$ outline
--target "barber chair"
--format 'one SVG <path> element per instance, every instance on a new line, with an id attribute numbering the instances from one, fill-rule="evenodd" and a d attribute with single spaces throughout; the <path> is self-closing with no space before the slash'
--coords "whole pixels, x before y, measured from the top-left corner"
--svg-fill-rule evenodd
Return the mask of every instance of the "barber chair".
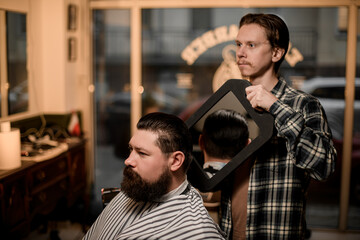
<path id="1" fill-rule="evenodd" d="M 120 188 L 115 187 L 113 188 L 103 188 L 101 189 L 102 205 L 104 209 L 112 199 L 120 192 Z"/>

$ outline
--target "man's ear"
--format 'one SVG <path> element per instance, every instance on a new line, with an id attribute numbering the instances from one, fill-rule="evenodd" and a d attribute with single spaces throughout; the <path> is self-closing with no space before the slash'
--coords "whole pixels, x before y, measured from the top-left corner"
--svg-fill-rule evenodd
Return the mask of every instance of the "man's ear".
<path id="1" fill-rule="evenodd" d="M 283 56 L 285 52 L 285 49 L 279 48 L 280 47 L 275 47 L 274 49 L 273 47 L 272 58 L 272 62 L 274 62 L 274 63 L 279 61 Z"/>
<path id="2" fill-rule="evenodd" d="M 172 153 L 171 159 L 169 163 L 170 163 L 170 170 L 174 172 L 180 169 L 185 159 L 185 157 L 184 153 L 180 151 L 175 151 L 177 152 Z"/>
<path id="3" fill-rule="evenodd" d="M 198 139 L 200 149 L 203 150 L 204 150 L 204 143 L 203 136 L 201 133 L 199 136 L 199 141 Z"/>

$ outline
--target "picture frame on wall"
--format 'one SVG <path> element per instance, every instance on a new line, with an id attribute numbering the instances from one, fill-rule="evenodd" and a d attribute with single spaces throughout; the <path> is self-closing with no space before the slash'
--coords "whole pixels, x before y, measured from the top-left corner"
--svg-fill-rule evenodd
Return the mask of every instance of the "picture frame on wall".
<path id="1" fill-rule="evenodd" d="M 74 37 L 70 37 L 68 40 L 68 59 L 71 63 L 72 62 L 76 60 L 76 38 Z"/>
<path id="2" fill-rule="evenodd" d="M 69 4 L 68 7 L 68 30 L 71 31 L 75 31 L 77 27 L 77 6 L 74 4 Z"/>

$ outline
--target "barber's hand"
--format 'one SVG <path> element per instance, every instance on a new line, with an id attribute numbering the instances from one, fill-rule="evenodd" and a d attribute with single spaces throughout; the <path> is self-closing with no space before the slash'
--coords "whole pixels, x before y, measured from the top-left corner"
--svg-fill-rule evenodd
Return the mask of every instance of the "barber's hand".
<path id="1" fill-rule="evenodd" d="M 245 89 L 247 96 L 247 98 L 252 106 L 254 108 L 261 111 L 261 109 L 268 111 L 272 105 L 272 104 L 278 100 L 272 93 L 268 91 L 261 85 L 252 85 L 254 86 L 250 86 Z"/>

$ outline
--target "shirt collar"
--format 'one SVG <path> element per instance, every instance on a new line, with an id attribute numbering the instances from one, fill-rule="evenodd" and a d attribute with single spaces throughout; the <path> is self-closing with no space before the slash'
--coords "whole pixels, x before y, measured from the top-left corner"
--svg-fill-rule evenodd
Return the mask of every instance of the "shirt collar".
<path id="1" fill-rule="evenodd" d="M 185 181 L 181 184 L 175 189 L 167 193 L 161 197 L 157 200 L 154 202 L 164 202 L 168 200 L 173 197 L 177 196 L 184 192 L 187 187 L 189 183 L 188 182 L 186 178 Z"/>
<path id="2" fill-rule="evenodd" d="M 273 94 L 278 98 L 280 98 L 285 89 L 286 85 L 285 79 L 281 77 L 280 77 L 277 83 L 271 91 L 272 95 Z"/>

